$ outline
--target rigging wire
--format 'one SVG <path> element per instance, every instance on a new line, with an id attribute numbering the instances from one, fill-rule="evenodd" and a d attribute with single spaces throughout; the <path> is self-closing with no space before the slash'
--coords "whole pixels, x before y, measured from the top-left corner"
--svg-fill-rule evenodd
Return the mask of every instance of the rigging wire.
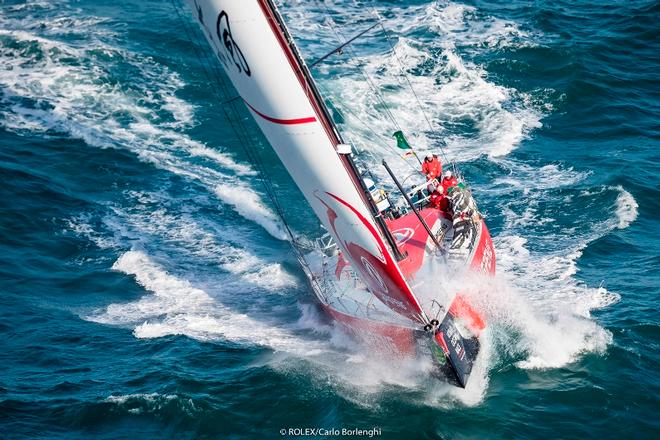
<path id="1" fill-rule="evenodd" d="M 416 101 L 418 106 L 424 117 L 424 118 L 428 125 L 431 132 L 437 131 L 433 127 L 415 90 L 405 68 L 403 63 L 396 52 L 395 47 L 390 38 L 390 34 L 384 24 L 381 16 L 375 7 L 372 0 L 372 4 L 371 8 L 374 15 L 378 21 L 385 35 L 391 51 L 393 55 L 396 59 L 401 69 L 401 73 L 404 77 Z M 441 151 L 444 161 L 448 162 L 447 156 L 441 143 L 439 147 Z"/>
<path id="2" fill-rule="evenodd" d="M 390 33 L 384 24 L 382 17 L 378 12 L 374 5 L 372 0 L 371 5 L 372 13 L 376 19 L 385 37 L 389 47 L 389 51 L 399 65 L 401 74 L 414 97 L 418 108 L 419 108 L 429 128 L 430 132 L 436 132 L 423 106 L 421 101 L 412 84 L 404 64 L 398 55 Z M 394 117 L 389 107 L 382 96 L 381 92 L 375 85 L 373 81 L 359 62 L 355 62 L 365 80 L 372 90 L 385 111 L 387 117 L 392 120 L 397 129 L 401 130 L 400 126 Z M 323 0 L 317 0 L 323 7 L 326 13 L 328 22 L 332 31 L 340 44 L 342 44 L 342 39 L 337 29 L 337 26 L 331 16 L 331 12 Z M 445 163 L 451 163 L 455 169 L 453 161 L 449 161 L 445 152 L 442 144 L 438 144 L 439 148 Z M 347 45 L 346 50 L 353 62 L 357 58 L 352 52 L 351 48 Z"/>
<path id="3" fill-rule="evenodd" d="M 377 138 L 386 146 L 391 140 L 380 133 L 379 133 L 372 128 L 369 123 L 364 120 L 355 112 L 348 107 L 345 107 L 342 109 L 353 117 L 364 126 L 364 128 L 370 132 Z M 325 91 L 325 95 L 331 95 L 331 91 L 322 86 L 318 86 L 324 93 Z M 403 162 L 417 172 L 417 168 L 415 166 L 404 160 Z M 353 144 L 356 144 L 354 137 L 350 136 Z M 370 155 L 373 153 L 367 151 Z"/>
<path id="4" fill-rule="evenodd" d="M 386 102 L 379 89 L 367 73 L 358 57 L 352 54 L 352 50 L 350 46 L 344 47 L 349 54 L 349 59 L 354 62 L 363 78 L 368 85 L 384 110 L 388 118 L 390 119 L 398 131 L 402 129 Z M 345 38 L 338 32 L 338 27 L 332 18 L 331 13 L 327 5 L 320 0 L 316 0 L 322 5 L 326 12 L 327 17 L 327 21 L 338 43 L 341 45 L 345 44 Z"/>
<path id="5" fill-rule="evenodd" d="M 235 99 L 226 100 L 230 95 L 229 89 L 223 80 L 215 62 L 209 63 L 207 58 L 199 50 L 200 39 L 186 18 L 185 13 L 178 4 L 178 0 L 170 0 L 188 39 L 192 43 L 193 49 L 211 88 L 214 95 L 221 101 L 223 112 L 232 129 L 248 158 L 257 168 L 259 178 L 283 225 L 297 252 L 301 251 L 295 246 L 297 240 L 284 215 L 284 211 L 277 196 L 276 191 L 271 181 L 267 179 L 266 167 L 258 154 L 257 143 L 250 135 L 239 113 L 239 109 Z M 226 109 L 230 106 L 235 118 L 231 117 L 231 112 Z"/>
<path id="6" fill-rule="evenodd" d="M 395 130 L 404 131 L 396 119 L 379 88 L 363 66 L 360 57 L 356 56 L 352 49 L 343 42 L 343 37 L 338 30 L 339 26 L 334 21 L 331 16 L 331 12 L 323 0 L 316 0 L 324 9 L 329 26 L 339 44 L 346 47 L 345 48 L 349 58 L 358 69 L 358 70 L 371 90 L 381 108 L 396 128 Z M 431 131 L 434 131 L 427 116 L 424 112 L 419 99 L 412 88 L 411 82 L 405 74 L 405 69 L 402 67 L 401 71 L 414 95 L 418 106 L 422 112 Z M 385 29 L 379 17 L 377 16 L 378 23 L 374 26 L 380 26 L 388 40 L 391 51 L 396 55 Z M 384 139 L 385 137 L 374 132 L 374 130 L 347 108 L 344 109 L 351 114 L 363 124 L 368 127 L 371 132 Z M 404 158 L 397 155 L 397 159 L 416 171 L 419 170 Z M 447 162 L 447 158 L 443 148 L 440 144 L 441 153 L 445 162 Z M 400 66 L 402 66 L 400 60 L 397 58 Z M 389 138 L 385 144 L 389 143 Z M 342 52 L 337 53 L 342 54 Z"/>

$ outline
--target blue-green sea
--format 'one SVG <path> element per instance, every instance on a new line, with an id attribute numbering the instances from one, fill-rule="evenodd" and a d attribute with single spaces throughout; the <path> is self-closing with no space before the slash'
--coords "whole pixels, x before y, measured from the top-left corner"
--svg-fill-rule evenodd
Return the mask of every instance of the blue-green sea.
<path id="1" fill-rule="evenodd" d="M 304 58 L 311 62 L 380 19 L 388 33 L 378 26 L 312 71 L 340 129 L 359 152 L 361 163 L 383 177 L 380 161 L 385 157 L 399 173 L 413 173 L 415 166 L 402 160 L 391 134 L 400 126 L 416 148 L 442 150 L 464 173 L 492 231 L 499 275 L 481 288 L 488 322 L 482 360 L 464 391 L 433 380 L 413 362 L 398 362 L 362 349 L 319 311 L 276 212 L 281 205 L 294 232 L 313 238 L 317 228 L 300 195 L 247 112 L 216 80 L 226 83 L 192 13 L 178 0 L 0 0 L 0 439 L 248 439 L 311 438 L 452 439 L 660 439 L 660 109 L 660 2 L 647 0 L 465 1 L 278 0 L 278 5 Z M 280 204 L 275 206 L 260 174 L 265 169 Z M 365 430 L 343 435 L 342 428 Z"/>

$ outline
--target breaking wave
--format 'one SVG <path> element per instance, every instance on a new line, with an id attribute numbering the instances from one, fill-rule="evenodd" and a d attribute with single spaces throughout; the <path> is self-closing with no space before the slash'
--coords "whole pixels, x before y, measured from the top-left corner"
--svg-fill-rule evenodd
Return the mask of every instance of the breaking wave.
<path id="1" fill-rule="evenodd" d="M 637 219 L 638 213 L 638 204 L 632 195 L 620 186 L 615 187 L 619 192 L 616 201 L 616 213 L 618 221 L 617 227 L 620 229 L 624 229 Z"/>
<path id="2" fill-rule="evenodd" d="M 252 192 L 245 191 L 245 188 L 239 188 L 225 184 L 221 184 L 216 187 L 214 191 L 220 199 L 233 206 L 240 215 L 261 225 L 265 229 L 274 237 L 284 240 L 288 237 L 284 231 L 279 220 L 261 201 L 258 195 Z"/>
<path id="3" fill-rule="evenodd" d="M 296 335 L 283 329 L 283 325 L 268 325 L 265 321 L 230 309 L 204 290 L 194 286 L 188 281 L 171 274 L 141 251 L 128 251 L 121 255 L 113 265 L 112 269 L 135 277 L 136 282 L 150 293 L 133 302 L 112 304 L 101 310 L 84 317 L 88 320 L 104 324 L 131 326 L 136 337 L 141 338 L 152 338 L 170 335 L 183 335 L 201 340 L 221 339 L 239 343 L 253 344 L 287 352 L 313 353 L 322 351 L 322 345 L 303 341 Z"/>

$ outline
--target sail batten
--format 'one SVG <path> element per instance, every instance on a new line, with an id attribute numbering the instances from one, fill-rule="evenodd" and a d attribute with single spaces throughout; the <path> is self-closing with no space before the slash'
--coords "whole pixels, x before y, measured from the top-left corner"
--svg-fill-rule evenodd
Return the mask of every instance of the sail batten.
<path id="1" fill-rule="evenodd" d="M 327 110 L 306 66 L 293 42 L 279 13 L 271 0 L 187 0 L 197 13 L 198 20 L 230 80 L 249 109 L 255 120 L 320 221 L 331 234 L 344 254 L 373 294 L 394 311 L 414 321 L 425 323 L 427 319 L 398 265 L 390 247 L 398 246 L 390 239 L 386 242 L 389 233 L 374 216 L 373 204 L 349 155 L 338 154 L 336 149 L 343 141 Z"/>

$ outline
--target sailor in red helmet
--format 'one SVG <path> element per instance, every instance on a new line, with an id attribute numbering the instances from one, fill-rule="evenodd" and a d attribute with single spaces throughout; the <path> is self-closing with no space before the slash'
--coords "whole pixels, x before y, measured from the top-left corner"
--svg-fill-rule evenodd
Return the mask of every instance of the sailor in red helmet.
<path id="1" fill-rule="evenodd" d="M 446 172 L 445 170 L 444 176 L 441 182 L 441 184 L 443 188 L 443 194 L 447 194 L 449 188 L 453 187 L 458 185 L 458 181 L 456 177 L 453 174 L 451 170 L 447 170 Z"/>
<path id="2" fill-rule="evenodd" d="M 426 177 L 427 181 L 439 178 L 442 174 L 442 164 L 436 155 L 428 153 L 425 158 L 422 164 L 422 172 Z"/>

